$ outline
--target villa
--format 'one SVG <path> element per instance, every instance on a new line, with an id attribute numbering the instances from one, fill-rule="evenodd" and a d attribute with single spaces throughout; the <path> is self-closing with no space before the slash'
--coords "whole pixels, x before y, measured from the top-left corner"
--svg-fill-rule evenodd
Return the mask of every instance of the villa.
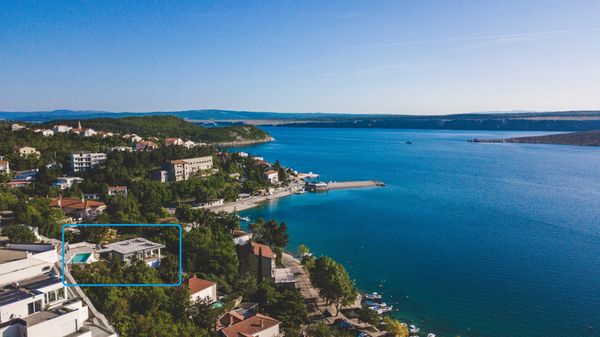
<path id="1" fill-rule="evenodd" d="M 168 170 L 169 180 L 174 181 L 181 181 L 188 180 L 190 176 L 200 171 L 212 169 L 213 165 L 213 160 L 212 156 L 203 156 L 205 157 L 200 157 L 176 160 L 172 160 L 165 164 L 164 170 Z"/>
<path id="2" fill-rule="evenodd" d="M 161 249 L 165 248 L 165 245 L 153 242 L 143 238 L 136 238 L 133 239 L 102 245 L 102 249 L 98 250 L 101 258 L 107 259 L 111 259 L 116 256 L 124 262 L 131 263 L 135 258 L 143 261 L 148 265 L 152 267 L 158 267 L 162 258 L 161 253 Z"/>
<path id="3" fill-rule="evenodd" d="M 149 150 L 153 150 L 158 148 L 158 146 L 155 142 L 147 140 L 140 140 L 140 141 L 136 143 L 135 148 L 136 151 L 142 151 Z"/>
<path id="4" fill-rule="evenodd" d="M 60 197 L 56 198 L 52 198 L 50 202 L 50 207 L 61 208 L 66 215 L 72 217 L 76 221 L 92 221 L 106 210 L 107 206 L 103 202 L 85 199 L 65 198 Z"/>

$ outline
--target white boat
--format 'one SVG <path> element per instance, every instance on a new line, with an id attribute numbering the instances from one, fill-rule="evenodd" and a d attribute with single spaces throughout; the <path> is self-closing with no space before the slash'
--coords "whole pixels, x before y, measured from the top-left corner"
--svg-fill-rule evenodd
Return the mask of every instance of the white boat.
<path id="1" fill-rule="evenodd" d="M 250 222 L 250 218 L 246 216 L 246 217 L 237 216 L 239 217 L 237 218 L 241 221 Z"/>
<path id="2" fill-rule="evenodd" d="M 436 335 L 432 333 L 430 333 L 426 336 L 429 337 L 436 337 Z"/>
<path id="3" fill-rule="evenodd" d="M 413 325 L 409 325 L 409 333 L 412 334 L 416 334 L 420 332 L 420 328 L 416 327 L 418 326 Z"/>
<path id="4" fill-rule="evenodd" d="M 372 292 L 374 293 L 368 293 L 364 295 L 364 298 L 371 300 L 378 300 L 382 299 L 382 295 L 376 292 Z"/>

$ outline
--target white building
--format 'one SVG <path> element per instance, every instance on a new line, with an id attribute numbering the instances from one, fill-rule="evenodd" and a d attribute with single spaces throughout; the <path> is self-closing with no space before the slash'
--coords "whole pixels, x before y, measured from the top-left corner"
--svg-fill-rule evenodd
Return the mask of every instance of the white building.
<path id="1" fill-rule="evenodd" d="M 177 160 L 172 160 L 165 166 L 168 171 L 170 180 L 177 181 L 188 180 L 190 176 L 199 171 L 211 169 L 213 166 L 213 160 L 212 156 L 201 157 Z"/>
<path id="2" fill-rule="evenodd" d="M 279 176 L 277 171 L 273 170 L 269 170 L 264 173 L 266 179 L 272 184 L 277 184 L 279 181 Z"/>
<path id="3" fill-rule="evenodd" d="M 54 125 L 52 130 L 56 133 L 64 133 L 68 132 L 72 129 L 73 129 L 72 127 L 65 125 Z"/>
<path id="4" fill-rule="evenodd" d="M 105 161 L 107 157 L 105 153 L 78 152 L 80 153 L 73 153 L 70 158 L 71 166 L 73 172 L 77 172 L 89 170 L 91 168 Z"/>
<path id="5" fill-rule="evenodd" d="M 195 275 L 187 281 L 187 285 L 190 291 L 190 302 L 201 301 L 205 301 L 209 303 L 213 303 L 217 301 L 217 290 L 216 283 L 211 281 L 198 278 Z"/>
<path id="6" fill-rule="evenodd" d="M 36 133 L 40 133 L 44 136 L 52 136 L 54 135 L 54 131 L 50 129 L 37 129 L 33 131 Z"/>
<path id="7" fill-rule="evenodd" d="M 133 150 L 133 148 L 132 147 L 124 146 L 113 146 L 115 147 L 111 147 L 109 151 L 111 152 L 115 151 L 132 152 Z"/>
<path id="8" fill-rule="evenodd" d="M 119 194 L 123 195 L 127 195 L 128 191 L 128 190 L 127 186 L 109 186 L 107 192 L 108 195 L 111 196 L 119 195 Z"/>
<path id="9" fill-rule="evenodd" d="M 18 149 L 20 156 L 26 156 L 31 155 L 40 157 L 40 152 L 35 149 L 37 148 L 25 146 Z"/>
<path id="10" fill-rule="evenodd" d="M 187 148 L 191 148 L 196 146 L 196 143 L 190 140 L 186 140 L 188 141 L 185 141 L 182 145 Z"/>
<path id="11" fill-rule="evenodd" d="M 83 182 L 84 179 L 79 177 L 70 177 L 64 176 L 66 177 L 61 177 L 57 178 L 53 181 L 52 186 L 60 188 L 62 190 L 64 190 L 72 187 L 75 183 L 79 183 Z"/>
<path id="12" fill-rule="evenodd" d="M 18 131 L 26 128 L 25 126 L 20 124 L 15 123 L 11 125 L 11 130 L 14 131 Z"/>
<path id="13" fill-rule="evenodd" d="M 161 249 L 166 248 L 163 244 L 152 242 L 143 238 L 136 238 L 134 239 L 126 240 L 107 244 L 100 250 L 98 252 L 102 258 L 110 259 L 116 256 L 123 261 L 128 263 L 136 259 L 142 260 L 148 265 L 152 267 L 158 267 L 162 258 Z"/>
<path id="14" fill-rule="evenodd" d="M 60 259 L 53 245 L 43 244 L 9 244 L 6 249 L 0 249 L 0 336 L 9 337 L 116 337 L 116 334 L 95 326 L 88 321 L 89 315 L 88 308 L 70 291 L 65 287 L 53 266 Z"/>

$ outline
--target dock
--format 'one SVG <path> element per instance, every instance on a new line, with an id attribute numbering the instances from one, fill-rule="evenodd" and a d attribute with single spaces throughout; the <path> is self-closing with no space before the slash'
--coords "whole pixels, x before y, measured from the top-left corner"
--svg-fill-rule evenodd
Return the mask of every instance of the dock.
<path id="1" fill-rule="evenodd" d="M 365 181 L 357 181 L 335 182 L 331 182 L 327 184 L 327 190 L 344 189 L 354 188 L 375 187 L 381 187 L 386 185 L 383 182 L 379 181 L 372 180 L 369 180 Z"/>

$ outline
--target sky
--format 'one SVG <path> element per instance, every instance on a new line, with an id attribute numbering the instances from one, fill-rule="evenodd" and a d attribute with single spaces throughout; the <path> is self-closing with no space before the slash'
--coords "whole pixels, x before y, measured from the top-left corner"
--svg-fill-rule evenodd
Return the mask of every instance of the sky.
<path id="1" fill-rule="evenodd" d="M 600 1 L 511 0 L 469 1 L 386 0 L 370 1 L 153 1 L 5 1 L 0 1 L 0 111 L 29 111 L 61 109 L 120 111 L 167 111 L 197 109 L 223 109 L 259 111 L 415 114 L 444 114 L 479 111 L 600 109 Z"/>

